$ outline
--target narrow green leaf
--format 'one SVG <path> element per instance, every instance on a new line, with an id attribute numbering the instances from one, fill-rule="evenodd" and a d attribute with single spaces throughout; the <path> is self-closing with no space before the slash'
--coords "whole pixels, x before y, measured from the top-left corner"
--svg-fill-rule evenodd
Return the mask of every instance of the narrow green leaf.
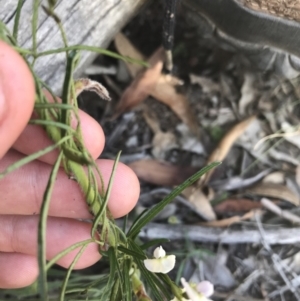
<path id="1" fill-rule="evenodd" d="M 58 0 L 48 0 L 48 5 L 50 10 L 53 10 L 56 5 L 57 1 Z"/>
<path id="2" fill-rule="evenodd" d="M 111 291 L 110 298 L 109 300 L 112 301 L 119 301 L 121 296 L 120 289 L 120 279 L 118 278 L 116 278 L 115 282 Z"/>
<path id="3" fill-rule="evenodd" d="M 65 293 L 66 295 L 66 290 L 71 273 L 75 265 L 79 259 L 82 255 L 86 248 L 87 248 L 88 244 L 85 244 L 76 255 L 73 260 L 67 271 L 64 281 L 63 281 L 61 290 L 60 295 L 60 301 L 64 301 Z"/>
<path id="4" fill-rule="evenodd" d="M 180 261 L 180 265 L 179 265 L 175 281 L 177 283 L 179 283 L 184 271 L 185 265 L 186 267 L 187 259 L 188 258 L 184 258 L 184 259 Z"/>
<path id="5" fill-rule="evenodd" d="M 145 254 L 138 253 L 132 250 L 122 246 L 118 246 L 118 250 L 124 253 L 125 254 L 130 255 L 132 257 L 136 257 L 140 259 L 141 260 L 143 260 L 147 258 Z"/>
<path id="6" fill-rule="evenodd" d="M 127 233 L 127 237 L 130 237 L 128 236 L 129 234 L 129 233 L 134 226 L 135 228 L 135 224 L 145 216 L 146 216 L 146 215 L 149 211 L 150 209 L 147 208 L 143 210 L 135 219 L 135 220 L 131 226 Z"/>
<path id="7" fill-rule="evenodd" d="M 73 136 L 66 136 L 57 143 L 45 148 L 45 149 L 38 151 L 37 152 L 27 156 L 11 165 L 5 170 L 4 171 L 0 173 L 0 180 L 9 173 L 23 166 L 52 151 L 69 139 Z"/>
<path id="8" fill-rule="evenodd" d="M 22 48 L 17 46 L 13 46 L 14 50 L 16 50 L 19 54 L 24 55 L 33 55 L 32 51 L 31 50 Z M 2 40 L 3 39 L 4 40 L 2 36 L 0 36 Z M 0 21 L 0 25 L 1 27 L 1 23 Z M 0 31 L 1 33 L 1 28 Z"/>
<path id="9" fill-rule="evenodd" d="M 63 257 L 65 256 L 72 251 L 87 244 L 95 242 L 95 240 L 91 238 L 92 239 L 85 240 L 74 244 L 59 253 L 49 261 L 46 265 L 46 269 L 47 271 L 59 260 Z"/>
<path id="10" fill-rule="evenodd" d="M 143 227 L 147 224 L 168 204 L 185 189 L 189 186 L 195 182 L 203 175 L 210 170 L 221 164 L 220 162 L 215 162 L 203 168 L 199 171 L 189 178 L 183 183 L 177 187 L 159 203 L 150 209 L 141 217 L 136 220 L 133 224 L 128 232 L 127 237 L 135 238 Z"/>
<path id="11" fill-rule="evenodd" d="M 125 234 L 127 226 L 128 222 L 128 214 L 126 214 L 123 218 L 123 223 L 122 230 Z"/>
<path id="12" fill-rule="evenodd" d="M 123 265 L 124 277 L 125 283 L 124 281 L 124 286 L 123 290 L 125 293 L 124 298 L 125 296 L 125 301 L 132 301 L 132 285 L 130 277 L 130 271 L 132 263 L 131 259 L 125 259 Z"/>
<path id="13" fill-rule="evenodd" d="M 37 57 L 45 56 L 50 55 L 57 53 L 60 53 L 72 50 L 82 50 L 89 51 L 101 54 L 108 56 L 131 63 L 134 63 L 147 67 L 149 66 L 149 64 L 143 61 L 138 60 L 123 56 L 120 55 L 111 51 L 102 48 L 86 45 L 74 45 L 66 47 L 65 47 L 46 51 L 38 53 Z"/>
<path id="14" fill-rule="evenodd" d="M 73 73 L 75 68 L 75 64 L 78 57 L 78 53 L 74 50 L 67 54 L 66 71 L 64 79 L 62 95 L 62 103 L 65 104 L 72 104 L 73 100 L 71 96 L 75 96 L 71 94 L 71 90 Z M 61 122 L 64 124 L 70 124 L 70 116 L 69 111 L 68 111 L 63 110 L 61 114 Z M 61 133 L 62 138 L 66 135 L 67 132 L 68 131 L 62 128 Z"/>
<path id="15" fill-rule="evenodd" d="M 81 293 L 85 292 L 87 293 L 95 287 L 96 287 L 97 290 L 103 291 L 104 287 L 104 284 L 105 286 L 108 280 L 109 276 L 110 275 L 104 275 L 100 276 L 94 275 L 100 278 L 98 279 L 97 279 L 90 283 L 84 288 L 81 289 Z M 81 282 L 82 276 L 81 275 L 79 282 L 80 284 Z M 102 290 L 100 287 L 102 287 L 103 286 Z M 99 299 L 97 300 L 99 301 Z M 102 293 L 101 294 L 102 296 Z"/>
<path id="16" fill-rule="evenodd" d="M 117 271 L 119 277 L 117 278 L 119 279 L 121 284 L 124 284 L 124 276 L 121 270 L 121 269 L 117 256 L 118 253 L 117 248 L 114 248 L 114 259 L 116 263 Z M 122 286 L 119 288 L 121 289 L 121 293 L 123 293 L 122 290 Z"/>
<path id="17" fill-rule="evenodd" d="M 182 297 L 182 292 L 181 288 L 180 288 L 172 281 L 168 275 L 160 273 L 156 274 L 159 279 L 164 283 L 165 283 L 166 287 L 170 288 L 170 289 L 172 292 L 177 298 L 179 301 Z"/>
<path id="18" fill-rule="evenodd" d="M 101 204 L 101 208 L 99 212 L 96 216 L 93 222 L 93 226 L 91 231 L 91 235 L 93 238 L 96 232 L 97 228 L 97 227 L 107 206 L 111 191 L 116 170 L 117 166 L 118 163 L 120 158 L 121 153 L 120 151 L 117 155 L 116 159 L 115 159 L 111 175 L 109 180 L 108 185 L 104 198 L 103 204 Z"/>
<path id="19" fill-rule="evenodd" d="M 57 103 L 36 103 L 34 106 L 35 109 L 51 109 L 53 108 L 65 110 L 73 110 L 74 108 L 73 106 L 69 104 Z"/>
<path id="20" fill-rule="evenodd" d="M 115 255 L 114 253 L 115 251 L 113 247 L 110 247 L 107 252 L 109 260 L 110 272 L 109 278 L 107 283 L 106 286 L 105 291 L 101 297 L 100 301 L 106 300 L 106 295 L 110 293 L 115 281 L 116 272 L 117 268 L 117 263 L 115 259 Z"/>
<path id="21" fill-rule="evenodd" d="M 61 151 L 52 169 L 45 191 L 41 208 L 40 215 L 38 235 L 38 252 L 39 274 L 39 284 L 40 294 L 43 300 L 47 301 L 48 299 L 47 277 L 46 262 L 46 228 L 48 211 L 50 203 L 52 193 L 57 175 L 63 155 Z"/>
<path id="22" fill-rule="evenodd" d="M 14 49 L 16 45 L 14 38 L 11 34 L 10 32 L 4 23 L 0 20 L 0 39 L 4 41 L 8 44 L 14 47 Z"/>
<path id="23" fill-rule="evenodd" d="M 40 2 L 39 0 L 34 0 L 33 3 L 32 20 L 31 27 L 32 25 L 32 50 L 35 58 L 36 58 L 37 52 L 37 38 L 38 20 L 38 13 Z M 35 61 L 35 59 L 32 64 L 33 66 Z"/>
<path id="24" fill-rule="evenodd" d="M 93 166 L 96 171 L 98 176 L 100 180 L 99 195 L 100 193 L 101 198 L 104 198 L 105 193 L 105 189 L 104 180 L 101 172 L 100 171 L 100 170 L 97 164 L 94 164 Z"/>
<path id="25" fill-rule="evenodd" d="M 69 131 L 72 133 L 76 133 L 76 132 L 73 128 L 68 125 L 63 123 L 50 120 L 46 120 L 34 119 L 29 121 L 30 124 L 34 124 L 46 126 L 52 126 Z"/>
<path id="26" fill-rule="evenodd" d="M 142 246 L 141 244 L 140 247 L 142 250 L 145 250 L 153 246 L 157 245 L 161 245 L 161 244 L 170 242 L 170 240 L 168 239 L 155 239 L 150 241 L 146 243 L 145 242 Z"/>
<path id="27" fill-rule="evenodd" d="M 18 2 L 16 10 L 16 14 L 14 19 L 13 36 L 15 40 L 16 44 L 18 39 L 18 34 L 19 24 L 21 13 L 22 7 L 25 2 L 25 0 L 18 0 Z"/>

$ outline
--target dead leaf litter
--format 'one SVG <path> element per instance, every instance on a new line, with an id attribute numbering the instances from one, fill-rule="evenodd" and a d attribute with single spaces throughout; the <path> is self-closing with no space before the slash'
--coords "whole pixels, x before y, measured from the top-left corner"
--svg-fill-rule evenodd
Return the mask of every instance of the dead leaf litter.
<path id="1" fill-rule="evenodd" d="M 103 126 L 107 141 L 103 154 L 103 158 L 113 158 L 118 150 L 122 150 L 121 160 L 135 171 L 141 182 L 141 197 L 136 209 L 137 213 L 156 204 L 174 188 L 196 171 L 214 161 L 223 161 L 221 165 L 206 175 L 176 198 L 157 220 L 153 228 L 141 233 L 141 239 L 158 238 L 154 228 L 162 235 L 177 236 L 176 227 L 185 232 L 172 243 L 186 252 L 180 258 L 191 262 L 183 272 L 185 278 L 200 280 L 207 279 L 216 285 L 216 294 L 211 298 L 218 300 L 299 300 L 300 292 L 300 268 L 293 266 L 295 256 L 300 258 L 300 231 L 297 227 L 300 217 L 300 131 L 300 79 L 286 80 L 271 72 L 263 73 L 244 63 L 247 59 L 239 53 L 229 52 L 204 35 L 200 37 L 184 13 L 179 15 L 174 53 L 174 74 L 166 74 L 163 67 L 164 57 L 160 45 L 160 16 L 154 3 L 130 23 L 115 39 L 110 49 L 117 50 L 120 54 L 149 62 L 149 68 L 101 57 L 97 58 L 93 68 L 87 71 L 92 80 L 99 80 L 109 91 L 112 101 L 104 104 L 94 100 L 92 95 L 83 93 L 79 100 L 83 108 L 92 114 Z M 91 101 L 81 101 L 85 96 Z M 191 243 L 184 243 L 187 237 Z M 222 253 L 225 259 L 218 259 Z"/>

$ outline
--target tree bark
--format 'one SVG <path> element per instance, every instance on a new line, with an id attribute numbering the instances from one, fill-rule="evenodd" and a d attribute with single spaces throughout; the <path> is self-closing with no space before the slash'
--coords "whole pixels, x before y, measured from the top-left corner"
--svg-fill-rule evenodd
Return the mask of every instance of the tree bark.
<path id="1" fill-rule="evenodd" d="M 66 33 L 69 45 L 82 44 L 102 47 L 106 47 L 116 34 L 149 0 L 59 0 L 54 10 L 61 20 Z M 38 59 L 35 65 L 35 72 L 56 92 L 60 92 L 65 71 L 65 53 L 42 57 Z M 40 6 L 39 13 L 39 18 L 37 35 L 38 45 L 38 52 L 63 47 L 63 43 L 59 29 L 53 19 L 48 17 Z M 27 0 L 24 4 L 22 10 L 18 36 L 18 43 L 22 48 L 29 49 L 32 47 L 32 36 L 31 25 L 33 0 Z M 0 17 L 11 31 L 14 23 L 14 17 L 18 0 L 0 0 Z M 95 58 L 96 54 L 82 50 L 80 62 L 75 75 L 79 76 L 83 69 Z M 47 5 L 47 1 L 42 1 L 42 4 Z"/>

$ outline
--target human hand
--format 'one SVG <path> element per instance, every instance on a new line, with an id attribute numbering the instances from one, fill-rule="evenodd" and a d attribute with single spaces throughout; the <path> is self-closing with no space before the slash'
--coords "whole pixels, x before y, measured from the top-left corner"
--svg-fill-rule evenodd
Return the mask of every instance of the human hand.
<path id="1" fill-rule="evenodd" d="M 17 288 L 29 285 L 35 281 L 38 275 L 37 250 L 38 214 L 49 175 L 58 153 L 52 152 L 35 161 L 28 164 L 9 174 L 0 181 L 0 288 Z M 52 144 L 42 128 L 34 125 L 26 125 L 33 111 L 34 99 L 34 82 L 26 64 L 18 53 L 6 44 L 0 40 L 0 171 L 4 170 L 7 166 L 29 154 Z M 47 225 L 47 260 L 53 258 L 56 254 L 77 242 L 90 238 L 91 224 L 77 220 L 91 218 L 88 208 L 78 185 L 67 177 L 62 169 L 58 174 L 51 200 Z M 139 195 L 139 183 L 134 173 L 123 164 L 119 163 L 117 169 L 109 203 L 109 209 L 115 218 L 125 215 L 134 207 Z M 98 123 L 84 112 L 79 112 L 85 145 L 93 157 L 97 158 L 103 150 L 105 137 L 102 130 Z M 100 257 L 97 244 L 90 244 L 74 268 L 79 269 L 87 267 L 98 261 Z M 113 161 L 109 160 L 96 160 L 103 175 L 104 182 L 107 183 L 111 173 Z M 77 253 L 78 249 L 63 257 L 58 263 L 64 267 L 68 267 Z"/>

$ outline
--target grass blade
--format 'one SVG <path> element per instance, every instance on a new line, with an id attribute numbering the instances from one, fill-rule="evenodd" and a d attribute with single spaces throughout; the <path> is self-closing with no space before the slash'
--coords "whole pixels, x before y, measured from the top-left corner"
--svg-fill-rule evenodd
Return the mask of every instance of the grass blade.
<path id="1" fill-rule="evenodd" d="M 159 203 L 150 209 L 143 215 L 135 221 L 131 227 L 128 232 L 127 237 L 135 238 L 143 227 L 147 224 L 168 204 L 185 189 L 189 186 L 195 182 L 203 175 L 210 170 L 221 164 L 220 162 L 214 162 L 203 168 L 199 171 L 189 178 L 183 183 L 177 187 Z"/>

